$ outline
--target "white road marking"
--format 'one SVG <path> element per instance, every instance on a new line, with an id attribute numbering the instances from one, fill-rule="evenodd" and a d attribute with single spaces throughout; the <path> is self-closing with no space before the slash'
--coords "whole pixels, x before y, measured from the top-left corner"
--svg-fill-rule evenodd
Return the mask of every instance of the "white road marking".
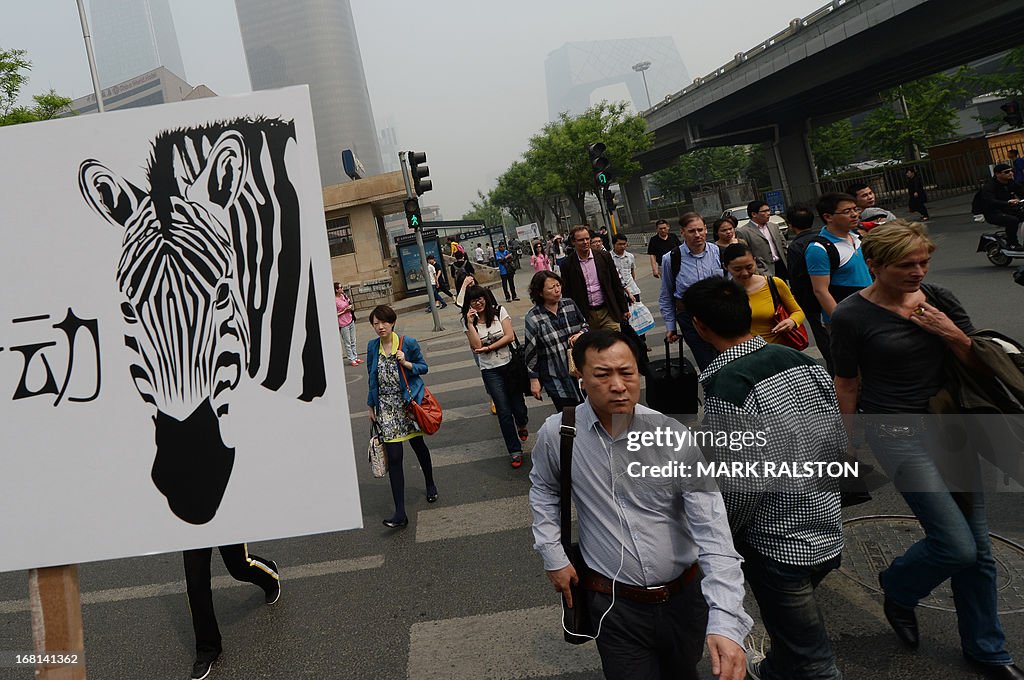
<path id="1" fill-rule="evenodd" d="M 305 578 L 312 578 L 341 573 L 378 568 L 384 566 L 384 555 L 372 555 L 363 557 L 308 564 L 282 568 L 281 573 L 282 582 Z M 167 583 L 117 588 L 81 593 L 82 605 L 127 601 L 185 593 L 185 581 Z M 0 601 L 0 614 L 8 614 L 29 611 L 29 599 L 19 600 Z M 251 584 L 238 581 L 227 575 L 212 578 L 212 586 L 214 590 L 250 586 Z"/>
<path id="2" fill-rule="evenodd" d="M 569 645 L 564 642 L 560 625 L 561 607 L 552 605 L 458 618 L 417 623 L 411 626 L 407 676 L 410 680 L 505 680 L 546 677 L 601 669 L 600 659 L 595 644 Z"/>

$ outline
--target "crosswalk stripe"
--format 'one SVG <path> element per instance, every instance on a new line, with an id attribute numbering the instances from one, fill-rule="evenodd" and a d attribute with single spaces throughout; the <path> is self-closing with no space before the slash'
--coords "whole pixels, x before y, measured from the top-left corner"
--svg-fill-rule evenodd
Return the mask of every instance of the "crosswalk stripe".
<path id="1" fill-rule="evenodd" d="M 496 438 L 478 441 L 473 441 L 452 446 L 436 448 L 431 448 L 431 459 L 434 468 L 473 462 L 496 458 L 506 458 L 508 454 L 503 438 Z M 524 453 L 529 453 L 532 448 L 532 442 L 523 442 Z M 496 422 L 493 429 L 498 430 Z"/>
<path id="2" fill-rule="evenodd" d="M 302 565 L 281 569 L 281 582 L 299 579 L 323 576 L 355 571 L 379 568 L 384 565 L 385 558 L 383 554 Z M 185 593 L 185 583 L 181 581 L 84 592 L 80 594 L 82 604 L 98 604 L 150 598 Z M 0 614 L 7 614 L 30 611 L 29 599 L 0 601 Z M 250 586 L 250 583 L 241 582 L 228 575 L 222 575 L 211 579 L 213 590 Z"/>
<path id="3" fill-rule="evenodd" d="M 471 356 L 465 360 L 441 364 L 429 365 L 428 379 L 435 380 L 439 374 L 453 371 L 466 369 L 471 367 L 479 371 L 478 367 Z"/>
<path id="4" fill-rule="evenodd" d="M 548 677 L 598 670 L 602 667 L 596 645 L 566 645 L 560 626 L 561 607 L 557 604 L 495 613 L 415 623 L 411 628 L 407 675 L 410 680 L 477 680 L 482 677 L 497 680 Z"/>
<path id="5" fill-rule="evenodd" d="M 486 393 L 482 393 L 480 403 L 467 406 L 447 408 L 443 406 L 443 417 L 442 428 L 454 422 L 477 417 L 496 417 L 489 412 L 488 401 L 485 401 Z M 541 413 L 542 419 L 553 413 L 553 406 L 549 400 L 537 401 L 531 397 L 526 399 L 526 406 L 531 412 L 535 409 L 546 409 L 547 414 Z M 354 421 L 367 417 L 366 408 L 360 408 L 349 416 Z M 530 429 L 535 432 L 542 420 L 538 421 L 535 427 L 532 420 L 538 416 L 532 416 Z M 432 385 L 430 390 L 434 391 Z"/>
<path id="6" fill-rule="evenodd" d="M 420 511 L 417 515 L 416 526 L 416 542 L 425 542 L 493 533 L 532 526 L 532 519 L 527 495 L 522 495 Z M 516 472 L 528 475 L 528 465 Z"/>

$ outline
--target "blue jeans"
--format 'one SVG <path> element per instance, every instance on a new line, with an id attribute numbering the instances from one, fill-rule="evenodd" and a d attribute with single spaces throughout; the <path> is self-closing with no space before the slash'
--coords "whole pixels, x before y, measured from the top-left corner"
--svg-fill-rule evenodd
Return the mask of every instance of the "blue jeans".
<path id="1" fill-rule="evenodd" d="M 510 382 L 509 369 L 509 364 L 501 367 L 481 370 L 482 378 L 488 393 L 494 403 L 499 424 L 509 455 L 522 455 L 522 443 L 518 435 L 517 428 L 526 426 L 529 419 L 523 393 Z"/>
<path id="2" fill-rule="evenodd" d="M 699 335 L 693 325 L 691 316 L 685 312 L 676 312 L 676 325 L 678 333 L 693 352 L 698 371 L 702 372 L 719 354 L 717 350 Z"/>
<path id="3" fill-rule="evenodd" d="M 814 596 L 815 589 L 825 576 L 840 565 L 841 555 L 818 565 L 804 566 L 785 564 L 764 556 L 737 538 L 736 548 L 744 558 L 743 569 L 747 582 L 757 601 L 763 623 L 771 639 L 771 648 L 760 667 L 760 677 L 764 680 L 838 680 L 843 677 L 836 665 L 835 657 L 826 630 L 824 619 Z"/>
<path id="4" fill-rule="evenodd" d="M 867 439 L 877 458 L 921 524 L 926 537 L 913 545 L 880 575 L 885 594 L 897 605 L 913 607 L 947 579 L 951 579 L 963 654 L 972 660 L 988 664 L 1007 664 L 1013 662 L 1005 646 L 1005 637 L 997 612 L 996 565 L 992 555 L 985 511 L 984 494 L 980 491 L 950 493 L 930 455 L 926 435 L 922 427 L 897 429 L 870 423 L 866 428 Z"/>
<path id="5" fill-rule="evenodd" d="M 347 325 L 340 327 L 340 333 L 343 343 L 345 353 L 350 362 L 358 360 L 358 352 L 356 340 L 355 322 L 353 321 Z"/>

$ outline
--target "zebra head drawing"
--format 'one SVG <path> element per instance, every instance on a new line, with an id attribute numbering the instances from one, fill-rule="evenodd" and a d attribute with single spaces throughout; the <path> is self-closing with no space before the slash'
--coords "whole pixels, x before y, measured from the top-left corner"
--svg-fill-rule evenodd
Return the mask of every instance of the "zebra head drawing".
<path id="1" fill-rule="evenodd" d="M 162 133 L 154 140 L 148 166 L 148 190 L 136 186 L 92 158 L 84 161 L 79 168 L 79 186 L 85 200 L 103 219 L 124 231 L 116 278 L 121 295 L 126 345 L 134 355 L 129 373 L 142 399 L 154 407 L 156 455 L 151 476 L 176 516 L 195 525 L 210 521 L 217 512 L 233 468 L 235 451 L 228 423 L 232 394 L 243 379 L 250 379 L 273 391 L 291 388 L 287 380 L 290 364 L 301 363 L 301 385 L 290 389 L 304 402 L 324 395 L 326 383 L 311 264 L 301 241 L 298 198 L 286 170 L 285 155 L 295 137 L 293 122 L 241 119 Z"/>

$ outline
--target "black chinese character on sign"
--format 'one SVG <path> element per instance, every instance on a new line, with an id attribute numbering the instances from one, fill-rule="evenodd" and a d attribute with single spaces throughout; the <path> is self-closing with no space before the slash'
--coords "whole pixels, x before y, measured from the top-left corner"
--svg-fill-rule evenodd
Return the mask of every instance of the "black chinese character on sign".
<path id="1" fill-rule="evenodd" d="M 80 331 L 85 330 L 93 343 L 96 380 L 92 394 L 88 396 L 67 396 L 69 402 L 88 402 L 96 399 L 100 391 L 100 378 L 101 374 L 98 323 L 96 319 L 81 319 L 69 308 L 64 319 L 58 323 L 52 324 L 51 328 L 62 331 L 67 345 L 67 369 L 59 387 L 45 351 L 49 348 L 57 346 L 57 341 L 38 342 L 9 347 L 10 350 L 21 354 L 24 362 L 20 380 L 12 398 L 16 400 L 48 394 L 56 395 L 54 406 L 58 405 L 66 395 L 71 379 L 75 363 L 75 347 L 76 339 Z M 33 366 L 41 366 L 45 376 L 42 387 L 34 390 L 28 387 L 28 375 Z M 50 319 L 49 314 L 12 319 L 13 324 L 31 323 Z"/>

